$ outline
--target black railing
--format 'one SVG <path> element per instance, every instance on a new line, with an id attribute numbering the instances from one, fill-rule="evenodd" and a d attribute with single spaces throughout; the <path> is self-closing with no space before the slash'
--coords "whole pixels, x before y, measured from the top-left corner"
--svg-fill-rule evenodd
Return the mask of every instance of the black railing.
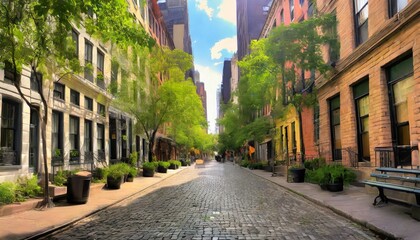
<path id="1" fill-rule="evenodd" d="M 382 167 L 389 167 L 398 168 L 399 165 L 402 168 L 404 166 L 409 166 L 413 167 L 412 162 L 411 155 L 413 151 L 418 151 L 418 146 L 402 145 L 397 145 L 399 146 L 389 147 L 375 147 L 375 160 L 379 159 L 379 166 Z"/>

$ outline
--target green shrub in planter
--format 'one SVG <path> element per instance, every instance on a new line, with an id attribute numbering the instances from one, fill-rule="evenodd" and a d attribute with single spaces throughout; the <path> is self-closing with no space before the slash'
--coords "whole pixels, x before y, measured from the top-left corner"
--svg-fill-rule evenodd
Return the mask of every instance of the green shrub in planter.
<path id="1" fill-rule="evenodd" d="M 189 166 L 191 165 L 191 160 L 188 159 L 186 160 L 185 161 L 188 167 Z"/>
<path id="2" fill-rule="evenodd" d="M 4 183 L 0 183 L 0 204 L 8 204 L 12 203 L 16 201 L 16 184 L 12 182 L 2 182 Z"/>
<path id="3" fill-rule="evenodd" d="M 143 176 L 146 177 L 153 177 L 154 175 L 154 174 L 156 167 L 155 168 L 156 164 L 153 162 L 146 162 L 144 163 L 143 164 Z"/>
<path id="4" fill-rule="evenodd" d="M 101 168 L 99 166 L 97 169 L 96 167 L 93 173 L 93 182 L 100 182 L 105 180 L 106 178 L 106 176 L 107 172 L 105 168 Z"/>
<path id="5" fill-rule="evenodd" d="M 54 176 L 52 183 L 57 186 L 63 186 L 67 184 L 67 178 L 72 175 L 76 173 L 78 171 L 76 170 L 71 171 L 69 170 L 59 170 Z"/>
<path id="6" fill-rule="evenodd" d="M 112 189 L 119 189 L 121 184 L 122 183 L 125 172 L 124 170 L 124 166 L 121 165 L 121 163 L 117 164 L 115 164 L 110 166 L 106 169 L 107 183 L 107 188 Z"/>
<path id="7" fill-rule="evenodd" d="M 324 158 L 315 158 L 312 160 L 306 160 L 304 163 L 304 167 L 307 169 L 311 170 L 315 170 L 326 165 L 326 162 Z"/>
<path id="8" fill-rule="evenodd" d="M 157 171 L 161 173 L 166 173 L 168 168 L 169 168 L 171 164 L 169 162 L 163 161 L 158 162 L 158 165 L 159 163 L 157 170 Z"/>
<path id="9" fill-rule="evenodd" d="M 249 166 L 249 164 L 250 164 L 248 160 L 242 160 L 240 164 L 242 166 L 240 167 L 245 167 L 245 168 Z"/>
<path id="10" fill-rule="evenodd" d="M 138 152 L 133 152 L 131 153 L 130 154 L 130 165 L 133 167 L 137 167 L 138 156 Z"/>
<path id="11" fill-rule="evenodd" d="M 133 167 L 130 167 L 129 173 L 128 173 L 126 181 L 128 182 L 132 182 L 134 181 L 134 177 L 138 176 L 137 175 L 137 168 Z"/>

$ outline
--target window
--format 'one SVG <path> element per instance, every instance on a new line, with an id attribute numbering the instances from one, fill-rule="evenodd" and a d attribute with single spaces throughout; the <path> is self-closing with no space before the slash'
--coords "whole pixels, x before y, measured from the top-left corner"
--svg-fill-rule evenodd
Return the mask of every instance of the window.
<path id="1" fill-rule="evenodd" d="M 14 71 L 13 64 L 11 62 L 7 61 L 5 62 L 4 63 L 4 78 L 5 82 L 12 83 L 13 83 L 15 74 L 14 75 Z M 17 77 L 18 81 L 20 78 L 20 74 L 18 74 Z"/>
<path id="2" fill-rule="evenodd" d="M 315 143 L 319 143 L 320 133 L 320 118 L 319 120 L 320 114 L 320 109 L 318 104 L 316 104 L 314 108 L 314 139 Z"/>
<path id="3" fill-rule="evenodd" d="M 54 85 L 54 90 L 53 94 L 54 98 L 60 99 L 63 100 L 65 99 L 65 86 L 62 84 L 55 82 Z"/>
<path id="4" fill-rule="evenodd" d="M 329 105 L 330 103 L 330 122 L 331 136 L 332 142 L 331 140 L 332 148 L 333 160 L 340 160 L 342 159 L 341 146 L 341 139 L 340 118 L 340 97 L 338 96 L 330 100 Z"/>
<path id="5" fill-rule="evenodd" d="M 105 89 L 104 76 L 104 55 L 102 52 L 98 50 L 97 53 L 97 85 L 103 89 Z"/>
<path id="6" fill-rule="evenodd" d="M 295 151 L 297 146 L 296 143 L 296 129 L 295 122 L 292 122 L 291 125 L 291 136 L 292 146 L 292 150 L 294 150 Z"/>
<path id="7" fill-rule="evenodd" d="M 308 6 L 308 18 L 312 17 L 314 14 L 314 9 L 315 11 L 314 7 L 314 3 L 311 1 L 309 1 Z"/>
<path id="8" fill-rule="evenodd" d="M 20 135 L 20 131 L 18 129 L 20 118 L 19 104 L 16 102 L 8 100 L 3 98 L 2 104 L 1 119 L 1 141 L 0 145 L 3 152 L 0 159 L 0 165 L 14 165 L 18 164 L 16 160 L 17 153 L 16 152 Z"/>
<path id="9" fill-rule="evenodd" d="M 75 57 L 78 57 L 79 53 L 79 33 L 74 29 L 72 29 L 72 38 L 75 45 Z"/>
<path id="10" fill-rule="evenodd" d="M 102 124 L 97 124 L 97 149 L 100 150 L 104 150 L 104 125 Z"/>
<path id="11" fill-rule="evenodd" d="M 399 12 L 405 7 L 407 6 L 408 0 L 388 0 L 389 10 L 389 16 L 390 18 L 394 16 L 395 14 Z"/>
<path id="12" fill-rule="evenodd" d="M 369 80 L 364 80 L 364 81 L 354 86 L 353 89 L 356 111 L 357 133 L 358 139 L 358 143 L 359 161 L 362 161 L 362 159 L 369 160 L 370 158 L 369 132 Z"/>
<path id="13" fill-rule="evenodd" d="M 102 104 L 98 103 L 97 108 L 97 113 L 103 116 L 105 116 L 105 106 Z"/>
<path id="14" fill-rule="evenodd" d="M 356 35 L 356 46 L 357 46 L 365 42 L 368 38 L 368 0 L 354 0 L 355 18 L 355 23 L 356 31 L 355 29 Z"/>
<path id="15" fill-rule="evenodd" d="M 92 152 L 92 121 L 88 120 L 85 120 L 84 133 L 84 140 L 85 152 Z"/>
<path id="16" fill-rule="evenodd" d="M 101 74 L 103 75 L 104 69 L 104 54 L 100 51 L 98 49 L 97 54 L 97 69 L 98 73 L 97 73 L 98 75 Z"/>
<path id="17" fill-rule="evenodd" d="M 411 145 L 410 131 L 409 111 L 413 111 L 409 108 L 409 104 L 408 102 L 410 98 L 415 98 L 415 82 L 413 76 L 413 58 L 411 54 L 409 57 L 404 59 L 389 67 L 387 70 L 388 83 L 390 104 L 391 108 L 391 121 L 393 142 L 398 146 Z M 397 155 L 397 165 L 411 165 L 411 151 L 406 151 L 398 150 Z"/>
<path id="18" fill-rule="evenodd" d="M 75 91 L 76 90 L 71 89 L 70 94 L 70 102 L 75 105 L 79 106 L 80 104 L 80 96 L 79 92 Z"/>
<path id="19" fill-rule="evenodd" d="M 85 96 L 85 109 L 92 111 L 93 111 L 93 100 L 90 98 Z"/>
<path id="20" fill-rule="evenodd" d="M 79 118 L 74 116 L 70 116 L 69 136 L 70 144 L 70 149 L 73 150 L 79 150 Z"/>
<path id="21" fill-rule="evenodd" d="M 280 20 L 281 24 L 284 24 L 284 13 L 283 8 L 280 13 Z"/>
<path id="22" fill-rule="evenodd" d="M 58 157 L 62 157 L 63 141 L 63 134 L 62 136 L 63 130 L 63 113 L 55 111 L 53 111 L 52 114 L 52 143 L 51 147 L 53 156 Z"/>
<path id="23" fill-rule="evenodd" d="M 289 0 L 290 14 L 290 18 L 292 22 L 294 19 L 294 0 Z"/>
<path id="24" fill-rule="evenodd" d="M 30 85 L 31 90 L 35 90 L 33 91 L 39 92 L 39 87 L 42 82 L 42 76 L 44 76 L 40 73 L 38 73 L 35 75 L 36 74 L 32 71 L 31 70 Z"/>
<path id="25" fill-rule="evenodd" d="M 85 66 L 84 77 L 88 80 L 92 82 L 93 82 L 93 78 L 92 63 L 93 45 L 87 40 L 85 40 L 85 52 L 84 56 L 85 62 Z"/>
<path id="26" fill-rule="evenodd" d="M 117 84 L 118 79 L 118 75 L 119 65 L 116 61 L 112 61 L 111 66 L 111 84 L 110 89 L 112 94 L 116 94 L 118 90 L 118 82 Z"/>

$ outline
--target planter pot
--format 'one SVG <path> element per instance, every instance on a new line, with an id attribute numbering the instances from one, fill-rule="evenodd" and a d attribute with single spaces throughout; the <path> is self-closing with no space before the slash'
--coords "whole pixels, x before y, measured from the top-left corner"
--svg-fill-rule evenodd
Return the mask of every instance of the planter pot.
<path id="1" fill-rule="evenodd" d="M 327 186 L 328 191 L 333 192 L 338 192 L 343 191 L 343 182 L 340 182 L 336 183 L 328 183 Z"/>
<path id="2" fill-rule="evenodd" d="M 154 172 L 156 171 L 148 169 L 143 169 L 143 177 L 152 177 L 154 176 Z"/>
<path id="3" fill-rule="evenodd" d="M 181 165 L 183 166 L 187 166 L 188 165 L 186 161 L 185 160 L 181 160 Z"/>
<path id="4" fill-rule="evenodd" d="M 301 168 L 297 169 L 291 169 L 289 170 L 291 174 L 292 180 L 295 183 L 300 183 L 304 182 L 305 174 L 305 170 L 307 169 L 303 168 L 299 169 Z"/>
<path id="5" fill-rule="evenodd" d="M 272 172 L 273 168 L 272 170 L 272 166 L 268 166 L 270 165 L 266 166 L 263 167 L 265 171 L 270 172 Z"/>
<path id="6" fill-rule="evenodd" d="M 328 190 L 327 184 L 323 183 L 325 184 L 319 184 L 321 189 L 324 190 Z"/>
<path id="7" fill-rule="evenodd" d="M 175 170 L 176 168 L 177 170 L 177 165 L 173 164 L 172 163 L 169 167 L 169 169 Z"/>
<path id="8" fill-rule="evenodd" d="M 110 189 L 120 189 L 121 185 L 123 181 L 123 176 L 119 178 L 117 178 L 107 177 L 107 188 Z"/>
<path id="9" fill-rule="evenodd" d="M 167 168 L 161 167 L 163 166 L 158 166 L 157 172 L 158 171 L 160 173 L 167 173 Z"/>
<path id="10" fill-rule="evenodd" d="M 133 182 L 134 180 L 134 176 L 133 176 L 130 174 L 128 174 L 126 180 L 126 182 Z"/>

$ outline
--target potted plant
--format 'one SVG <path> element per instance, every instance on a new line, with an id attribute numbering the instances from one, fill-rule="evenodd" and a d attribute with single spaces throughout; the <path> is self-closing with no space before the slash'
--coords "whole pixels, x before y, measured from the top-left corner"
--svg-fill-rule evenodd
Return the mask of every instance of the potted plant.
<path id="1" fill-rule="evenodd" d="M 157 171 L 160 173 L 167 173 L 167 170 L 170 165 L 170 163 L 166 161 L 160 161 L 159 163 L 158 161 L 158 166 Z"/>
<path id="2" fill-rule="evenodd" d="M 328 166 L 328 172 L 330 176 L 329 181 L 327 185 L 327 189 L 332 192 L 336 192 L 343 191 L 343 187 L 344 185 L 348 185 L 356 179 L 356 175 L 352 170 L 345 167 L 341 165 L 335 164 Z"/>
<path id="3" fill-rule="evenodd" d="M 134 177 L 137 176 L 137 168 L 133 167 L 130 167 L 129 169 L 129 173 L 128 173 L 126 181 L 128 182 L 132 182 L 134 181 Z"/>
<path id="4" fill-rule="evenodd" d="M 107 176 L 107 188 L 110 189 L 120 189 L 121 183 L 122 185 L 124 175 L 124 171 L 123 170 L 119 164 L 114 164 L 107 168 L 106 174 Z"/>
<path id="5" fill-rule="evenodd" d="M 70 162 L 73 163 L 79 163 L 80 157 L 80 155 L 79 150 L 73 149 L 71 150 L 70 151 Z"/>
<path id="6" fill-rule="evenodd" d="M 156 168 L 154 163 L 152 162 L 147 162 L 143 163 L 143 176 L 146 177 L 153 177 L 155 172 L 155 168 Z"/>
<path id="7" fill-rule="evenodd" d="M 52 160 L 52 165 L 55 166 L 63 166 L 64 164 L 64 160 L 62 156 L 61 149 L 58 149 L 58 148 L 54 150 Z"/>
<path id="8" fill-rule="evenodd" d="M 176 160 L 169 160 L 170 165 L 169 168 L 170 169 L 177 169 L 181 166 L 181 162 Z"/>
<path id="9" fill-rule="evenodd" d="M 296 183 L 300 183 L 304 182 L 305 176 L 305 170 L 306 170 L 302 165 L 298 164 L 293 164 L 295 165 L 291 165 L 290 169 L 289 167 L 289 172 L 292 179 L 292 182 Z"/>

